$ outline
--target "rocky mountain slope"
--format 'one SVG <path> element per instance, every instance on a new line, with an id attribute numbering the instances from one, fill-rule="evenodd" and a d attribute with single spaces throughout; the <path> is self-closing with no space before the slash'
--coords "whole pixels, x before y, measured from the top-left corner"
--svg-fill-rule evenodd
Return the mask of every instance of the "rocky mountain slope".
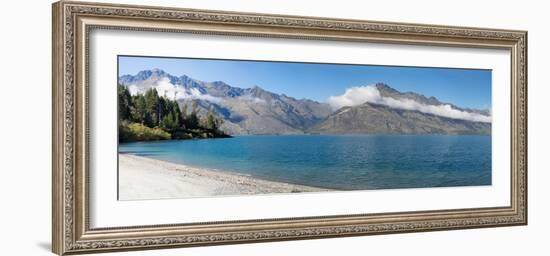
<path id="1" fill-rule="evenodd" d="M 341 108 L 321 123 L 309 129 L 310 133 L 337 134 L 491 134 L 491 123 L 475 122 L 458 119 L 454 119 L 422 113 L 423 112 L 391 108 L 386 106 L 369 103 L 365 103 L 358 106 Z"/>
<path id="2" fill-rule="evenodd" d="M 382 98 L 388 104 L 381 104 L 366 102 L 357 106 L 345 107 L 339 109 L 322 122 L 307 130 L 313 133 L 346 134 L 491 134 L 491 123 L 454 118 L 419 111 L 414 109 L 418 106 L 432 110 L 436 112 L 441 109 L 452 109 L 452 111 L 465 115 L 469 114 L 478 118 L 489 117 L 488 111 L 460 108 L 452 104 L 441 102 L 433 97 L 428 97 L 412 92 L 400 92 L 383 83 L 375 84 L 377 90 Z M 404 107 L 398 107 L 401 105 L 410 106 L 408 109 Z"/>
<path id="3" fill-rule="evenodd" d="M 296 99 L 283 94 L 272 93 L 257 86 L 250 88 L 240 88 L 229 85 L 222 81 L 208 82 L 198 80 L 185 76 L 174 76 L 158 69 L 142 71 L 135 75 L 124 75 L 119 78 L 119 84 L 126 86 L 132 94 L 145 92 L 149 88 L 156 88 L 159 94 L 176 99 L 182 108 L 186 107 L 189 112 L 192 104 L 197 103 L 200 114 L 204 116 L 209 109 L 225 120 L 221 129 L 233 135 L 244 134 L 294 134 L 305 133 L 342 134 L 354 133 L 375 134 L 491 134 L 490 112 L 481 110 L 461 108 L 452 104 L 441 102 L 437 99 L 412 92 L 400 92 L 382 82 L 369 89 L 375 92 L 376 100 L 367 100 L 358 105 L 333 108 L 328 104 L 306 99 Z M 462 116 L 472 116 L 476 118 L 466 118 Z"/>
<path id="4" fill-rule="evenodd" d="M 119 77 L 119 84 L 127 86 L 132 93 L 142 93 L 148 89 L 153 87 L 157 88 L 159 94 L 168 97 L 175 97 L 181 107 L 186 106 L 189 112 L 194 101 L 198 103 L 199 113 L 203 115 L 210 109 L 225 120 L 221 128 L 231 134 L 297 134 L 325 119 L 332 111 L 329 105 L 306 99 L 297 99 L 281 94 L 281 95 L 267 91 L 257 86 L 245 89 L 231 86 L 221 81 L 209 82 L 200 81 L 186 76 L 177 77 L 157 69 L 138 72 L 137 76 L 126 75 Z"/>

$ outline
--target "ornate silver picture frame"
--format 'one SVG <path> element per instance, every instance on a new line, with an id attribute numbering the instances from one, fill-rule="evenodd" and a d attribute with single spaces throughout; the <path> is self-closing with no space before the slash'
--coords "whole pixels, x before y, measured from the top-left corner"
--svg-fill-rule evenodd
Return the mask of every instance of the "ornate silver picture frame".
<path id="1" fill-rule="evenodd" d="M 53 54 L 52 67 L 53 127 L 52 156 L 53 232 L 52 239 L 53 251 L 60 255 L 81 253 L 226 244 L 382 234 L 523 225 L 527 225 L 527 32 L 497 29 L 473 28 L 310 17 L 287 16 L 267 14 L 224 12 L 218 11 L 60 1 L 53 5 Z M 99 30 L 156 32 L 160 38 L 165 33 L 188 33 L 200 35 L 219 35 L 258 38 L 298 39 L 315 41 L 369 43 L 506 50 L 510 52 L 510 99 L 504 99 L 510 103 L 510 140 L 509 205 L 497 205 L 486 207 L 350 214 L 342 215 L 323 215 L 275 218 L 127 226 L 95 227 L 90 226 L 93 210 L 90 174 L 90 61 L 90 32 Z"/>

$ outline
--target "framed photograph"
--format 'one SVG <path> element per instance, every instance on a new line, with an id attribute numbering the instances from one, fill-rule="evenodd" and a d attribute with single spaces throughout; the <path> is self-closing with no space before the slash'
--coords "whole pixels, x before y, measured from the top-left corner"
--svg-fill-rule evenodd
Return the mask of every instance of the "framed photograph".
<path id="1" fill-rule="evenodd" d="M 527 31 L 520 31 L 261 14 L 61 1 L 53 4 L 53 252 L 63 254 L 208 245 L 505 226 L 527 224 Z"/>

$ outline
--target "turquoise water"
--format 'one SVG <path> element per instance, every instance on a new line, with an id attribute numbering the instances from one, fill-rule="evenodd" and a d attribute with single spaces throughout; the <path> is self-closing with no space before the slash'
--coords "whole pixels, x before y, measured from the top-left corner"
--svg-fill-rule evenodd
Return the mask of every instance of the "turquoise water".
<path id="1" fill-rule="evenodd" d="M 185 165 L 218 169 L 270 180 L 306 185 L 345 190 L 434 187 L 483 185 L 491 185 L 491 136 L 414 135 L 290 135 L 288 136 L 238 136 L 233 138 L 125 143 L 119 145 L 119 152 L 138 155 Z"/>

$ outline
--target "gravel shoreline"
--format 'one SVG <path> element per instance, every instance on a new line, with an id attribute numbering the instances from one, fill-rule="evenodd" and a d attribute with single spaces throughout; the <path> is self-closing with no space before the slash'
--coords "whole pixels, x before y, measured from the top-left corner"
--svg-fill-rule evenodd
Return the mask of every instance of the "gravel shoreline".
<path id="1" fill-rule="evenodd" d="M 119 200 L 167 199 L 172 198 L 204 197 L 219 196 L 264 194 L 329 191 L 329 189 L 287 183 L 270 181 L 223 171 L 187 166 L 139 156 L 119 153 Z"/>

